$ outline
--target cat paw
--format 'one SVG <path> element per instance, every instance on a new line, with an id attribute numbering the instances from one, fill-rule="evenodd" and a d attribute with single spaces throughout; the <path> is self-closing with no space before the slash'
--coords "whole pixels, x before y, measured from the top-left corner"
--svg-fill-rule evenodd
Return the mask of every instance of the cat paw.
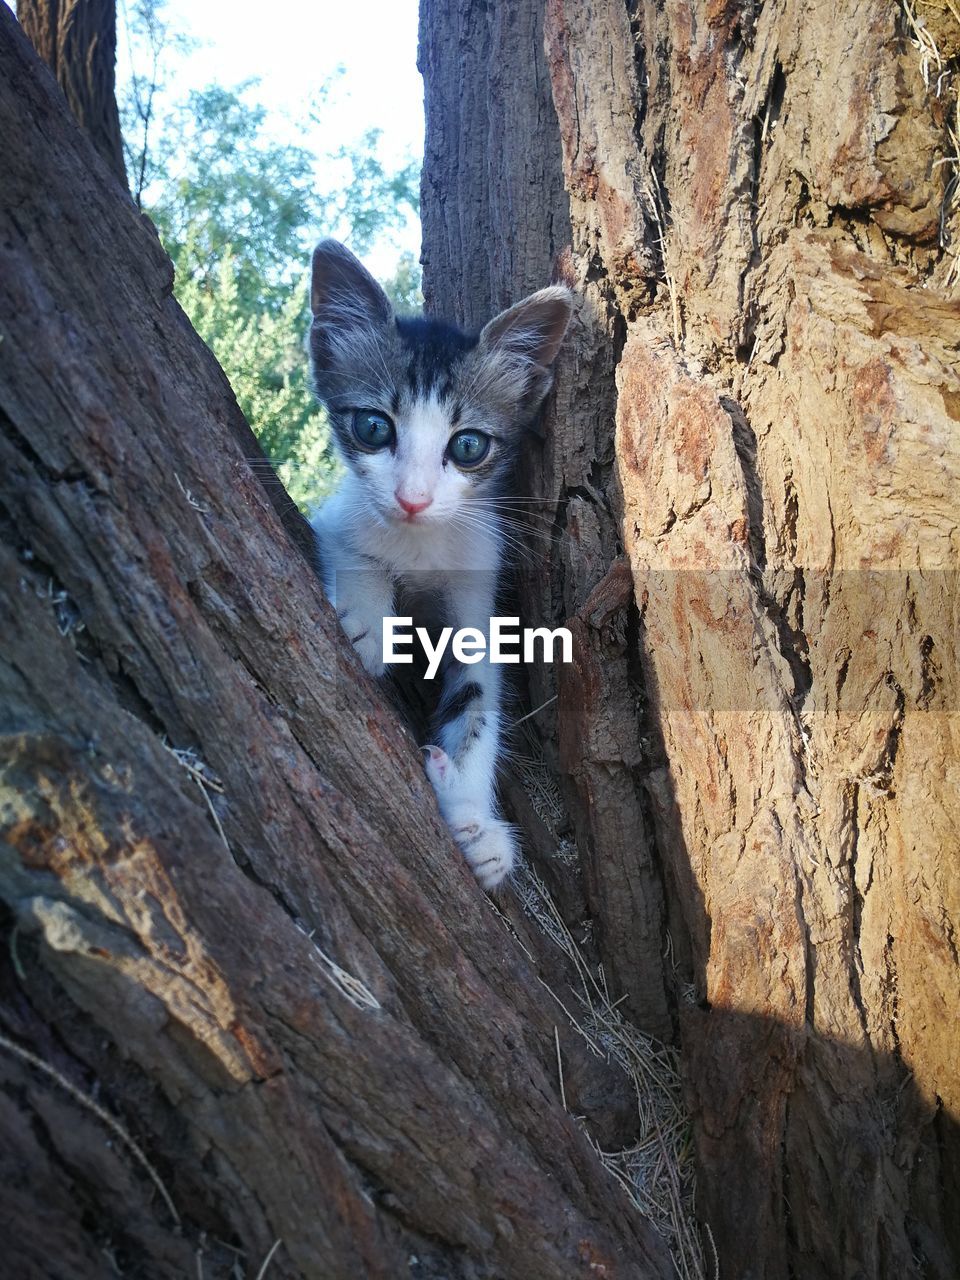
<path id="1" fill-rule="evenodd" d="M 488 891 L 496 889 L 508 877 L 514 866 L 516 847 L 515 835 L 512 827 L 500 819 L 479 814 L 461 811 L 448 815 L 447 820 L 454 838 L 483 888 Z"/>
<path id="2" fill-rule="evenodd" d="M 366 671 L 374 677 L 380 677 L 384 675 L 386 668 L 383 660 L 381 626 L 379 620 L 375 625 L 363 619 L 362 615 L 352 610 L 338 615 L 342 626 L 359 657 Z"/>
<path id="3" fill-rule="evenodd" d="M 448 755 L 440 747 L 433 745 L 427 745 L 420 749 L 425 753 L 424 767 L 429 780 L 438 796 L 446 789 L 452 777 L 453 766 Z"/>
<path id="4" fill-rule="evenodd" d="M 514 830 L 510 825 L 469 801 L 454 801 L 450 794 L 458 779 L 458 770 L 445 751 L 433 744 L 422 748 L 425 754 L 425 771 L 437 795 L 441 810 L 454 838 L 483 888 L 489 891 L 497 888 L 511 872 L 515 861 L 516 841 Z"/>

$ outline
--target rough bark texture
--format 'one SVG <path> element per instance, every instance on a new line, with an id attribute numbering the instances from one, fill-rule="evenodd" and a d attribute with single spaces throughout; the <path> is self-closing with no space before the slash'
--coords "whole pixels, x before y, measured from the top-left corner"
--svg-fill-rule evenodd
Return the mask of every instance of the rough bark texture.
<path id="1" fill-rule="evenodd" d="M 925 86 L 904 12 L 886 0 L 844 5 L 519 0 L 510 6 L 423 0 L 420 61 L 426 79 L 425 290 L 430 306 L 468 324 L 555 276 L 569 281 L 583 300 L 525 489 L 552 521 L 552 543 L 521 575 L 532 615 L 572 623 L 578 660 L 554 688 L 536 681 L 530 704 L 559 696 L 537 719 L 543 751 L 562 777 L 582 872 L 582 891 L 614 990 L 648 1030 L 679 1037 L 696 1138 L 701 1216 L 711 1227 L 724 1277 L 938 1276 L 960 1273 L 958 867 L 958 553 L 960 549 L 959 308 L 949 292 L 957 261 L 947 250 L 956 148 L 948 134 L 956 90 Z M 960 29 L 947 7 L 934 15 L 942 67 L 956 76 Z"/>
<path id="2" fill-rule="evenodd" d="M 19 0 L 17 7 L 18 19 L 41 57 L 51 69 L 76 117 L 89 133 L 100 155 L 125 187 L 127 182 L 120 125 L 115 93 L 116 38 L 116 0 Z"/>
<path id="3" fill-rule="evenodd" d="M 0 797 L 0 1163 L 4 1267 L 17 1276 L 201 1276 L 256 1275 L 276 1239 L 272 1278 L 667 1276 L 663 1244 L 620 1200 L 589 1139 L 561 1104 L 556 1059 L 557 1007 L 526 957 L 482 895 L 440 821 L 413 742 L 358 667 L 309 569 L 246 461 L 259 453 L 223 376 L 171 297 L 171 268 L 151 228 L 115 186 L 6 9 L 0 10 L 0 129 L 7 141 L 0 237 Z M 561 1027 L 568 1108 L 587 1113 L 608 1070 Z M 167 1189 L 166 1201 L 136 1155 L 63 1081 L 123 1123 Z M 303 529 L 273 493 L 294 537 Z"/>

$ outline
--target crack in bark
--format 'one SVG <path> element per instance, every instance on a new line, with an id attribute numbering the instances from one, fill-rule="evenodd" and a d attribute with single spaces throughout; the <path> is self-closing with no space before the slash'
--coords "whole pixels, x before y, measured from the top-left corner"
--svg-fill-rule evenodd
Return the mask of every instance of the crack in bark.
<path id="1" fill-rule="evenodd" d="M 857 870 L 859 838 L 859 819 L 858 812 L 860 785 L 854 781 L 848 800 L 847 813 L 850 835 L 850 844 L 847 859 L 851 908 L 849 917 L 851 958 L 849 969 L 851 984 L 851 992 L 864 1036 L 869 1039 L 867 1012 L 861 989 L 861 976 L 864 970 L 860 939 L 864 898 L 857 885 Z"/>
<path id="2" fill-rule="evenodd" d="M 778 649 L 790 669 L 793 680 L 790 702 L 801 741 L 805 740 L 802 724 L 803 706 L 812 686 L 812 675 L 802 619 L 805 582 L 803 570 L 795 566 L 791 592 L 796 592 L 799 626 L 794 629 L 787 620 L 786 607 L 771 595 L 764 585 L 763 576 L 767 568 L 767 554 L 764 530 L 764 503 L 762 483 L 757 462 L 757 444 L 756 437 L 741 406 L 729 397 L 720 397 L 720 403 L 730 419 L 733 443 L 740 465 L 745 488 L 748 542 L 754 563 L 751 578 L 758 600 L 774 627 L 778 642 Z M 805 775 L 805 763 L 801 752 L 798 757 Z"/>
<path id="3" fill-rule="evenodd" d="M 47 485 L 70 484 L 80 484 L 99 496 L 105 496 L 103 491 L 94 486 L 88 472 L 75 461 L 71 462 L 59 471 L 52 467 L 41 457 L 23 434 L 17 428 L 4 410 L 0 407 L 0 430 L 12 446 L 12 457 L 19 457 L 29 462 L 41 478 Z"/>

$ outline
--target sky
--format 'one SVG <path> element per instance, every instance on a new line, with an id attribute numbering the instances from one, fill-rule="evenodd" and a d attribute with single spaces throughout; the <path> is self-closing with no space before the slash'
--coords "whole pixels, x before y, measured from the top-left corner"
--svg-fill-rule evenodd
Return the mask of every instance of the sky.
<path id="1" fill-rule="evenodd" d="M 174 91 L 178 97 L 215 82 L 229 87 L 256 76 L 260 81 L 255 96 L 270 113 L 272 130 L 283 140 L 293 142 L 315 152 L 321 166 L 324 154 L 352 141 L 371 128 L 382 129 L 380 159 L 392 167 L 423 155 L 423 82 L 416 67 L 418 0 L 316 0 L 308 5 L 296 0 L 201 0 L 167 0 L 163 14 L 171 28 L 195 40 L 195 48 L 178 60 Z M 323 112 L 323 129 L 309 123 L 306 109 L 322 84 L 342 67 Z M 124 10 L 133 0 L 120 0 L 118 7 L 118 83 L 129 74 L 129 46 L 125 35 Z M 375 273 L 389 275 L 397 250 L 384 244 L 365 259 Z M 419 226 L 413 218 L 398 245 L 419 255 Z M 317 227 L 317 239 L 327 229 Z"/>

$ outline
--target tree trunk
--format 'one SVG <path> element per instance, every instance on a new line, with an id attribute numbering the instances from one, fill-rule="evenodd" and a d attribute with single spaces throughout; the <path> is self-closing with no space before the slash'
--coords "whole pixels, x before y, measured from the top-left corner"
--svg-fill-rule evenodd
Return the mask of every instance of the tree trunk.
<path id="1" fill-rule="evenodd" d="M 535 674 L 530 706 L 558 698 L 531 721 L 562 786 L 580 866 L 554 859 L 561 900 L 587 905 L 613 996 L 649 1031 L 678 1038 L 693 1119 L 701 1210 L 725 1277 L 954 1276 L 960 1273 L 960 1161 L 958 761 L 957 569 L 960 535 L 956 169 L 955 113 L 960 27 L 952 7 L 924 7 L 926 36 L 911 6 L 701 3 L 423 0 L 420 57 L 426 84 L 427 137 L 423 200 L 427 305 L 468 325 L 552 278 L 566 279 L 583 299 L 525 487 L 549 536 L 540 559 L 518 571 L 532 618 L 569 621 L 577 640 L 577 664 L 554 684 Z"/>
<path id="2" fill-rule="evenodd" d="M 18 19 L 37 51 L 53 72 L 75 116 L 89 133 L 99 154 L 125 187 L 127 182 L 120 125 L 115 93 L 116 40 L 116 0 L 19 0 L 17 7 Z"/>
<path id="3" fill-rule="evenodd" d="M 583 1125 L 630 1107 L 619 1068 L 590 1053 L 541 976 L 571 1005 L 569 961 L 538 962 L 545 945 L 514 908 L 509 931 L 480 890 L 441 822 L 414 743 L 357 664 L 296 542 L 304 527 L 277 484 L 269 498 L 249 464 L 261 456 L 221 372 L 171 297 L 172 269 L 150 226 L 92 162 L 92 150 L 5 7 L 0 10 L 0 127 L 7 142 L 0 244 L 0 833 L 0 1025 L 0 1155 L 4 1264 L 15 1276 L 276 1277 L 667 1277 L 668 1250 L 611 1179 Z"/>

